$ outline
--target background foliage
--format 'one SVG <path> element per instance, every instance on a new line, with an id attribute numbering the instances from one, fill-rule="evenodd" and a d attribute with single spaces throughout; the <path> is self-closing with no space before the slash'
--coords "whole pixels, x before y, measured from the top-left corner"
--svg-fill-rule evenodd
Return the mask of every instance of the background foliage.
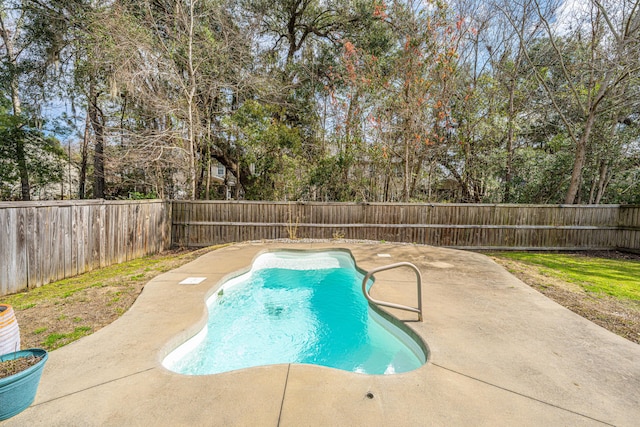
<path id="1" fill-rule="evenodd" d="M 590 0 L 582 3 L 559 0 L 353 0 L 1 0 L 0 5 L 0 198 L 5 200 L 39 198 L 127 198 L 160 197 L 201 199 L 234 198 L 277 200 L 478 202 L 537 203 L 640 203 L 640 0 Z"/>

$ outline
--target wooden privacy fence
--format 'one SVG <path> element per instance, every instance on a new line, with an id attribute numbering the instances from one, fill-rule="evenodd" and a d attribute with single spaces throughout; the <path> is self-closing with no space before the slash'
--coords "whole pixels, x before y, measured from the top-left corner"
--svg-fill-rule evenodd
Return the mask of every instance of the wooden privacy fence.
<path id="1" fill-rule="evenodd" d="M 173 245 L 199 247 L 228 242 L 294 237 L 327 239 L 338 238 L 409 242 L 464 249 L 536 249 L 540 250 L 615 249 L 640 250 L 640 206 L 598 205 L 589 206 L 573 205 L 416 204 L 290 203 L 282 202 L 172 201 L 93 201 L 82 201 L 0 203 L 0 296 L 41 285 L 112 264 L 159 252 Z"/>
<path id="2" fill-rule="evenodd" d="M 385 204 L 253 202 L 229 202 L 173 201 L 172 240 L 175 245 L 197 247 L 237 241 L 285 238 L 289 237 L 329 239 L 334 238 L 363 239 L 385 241 L 408 242 L 463 249 L 483 249 L 594 250 L 619 248 L 640 249 L 640 206 L 597 205 L 513 205 L 479 204 Z"/>
<path id="3" fill-rule="evenodd" d="M 92 200 L 88 201 L 0 203 L 0 296 L 38 286 L 98 268 L 159 252 L 170 247 L 171 240 L 170 233 L 171 202 L 165 201 L 114 201 Z"/>

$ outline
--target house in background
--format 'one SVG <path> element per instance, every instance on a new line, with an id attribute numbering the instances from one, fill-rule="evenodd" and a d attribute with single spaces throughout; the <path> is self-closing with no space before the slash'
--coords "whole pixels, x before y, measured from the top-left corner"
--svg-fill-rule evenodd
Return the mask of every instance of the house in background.
<path id="1" fill-rule="evenodd" d="M 224 165 L 219 162 L 213 162 L 210 167 L 210 173 L 211 185 L 217 187 L 217 192 L 215 188 L 210 191 L 218 195 L 218 197 L 226 200 L 230 200 L 235 198 L 236 177 L 231 173 L 229 173 Z"/>

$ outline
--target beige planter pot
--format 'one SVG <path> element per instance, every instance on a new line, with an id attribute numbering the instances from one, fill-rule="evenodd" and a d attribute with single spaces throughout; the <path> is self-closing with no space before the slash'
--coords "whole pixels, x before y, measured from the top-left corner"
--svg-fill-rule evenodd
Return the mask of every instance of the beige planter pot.
<path id="1" fill-rule="evenodd" d="M 8 353 L 15 352 L 20 350 L 20 335 L 18 323 L 13 309 L 10 305 L 4 304 L 0 304 L 0 356 Z"/>

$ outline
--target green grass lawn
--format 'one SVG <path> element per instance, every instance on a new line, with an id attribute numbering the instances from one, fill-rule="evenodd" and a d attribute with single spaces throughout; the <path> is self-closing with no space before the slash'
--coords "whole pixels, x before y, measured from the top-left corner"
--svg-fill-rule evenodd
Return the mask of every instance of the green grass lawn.
<path id="1" fill-rule="evenodd" d="M 565 281 L 577 284 L 587 291 L 596 294 L 606 294 L 622 299 L 640 301 L 640 262 L 634 260 L 612 259 L 601 258 L 572 254 L 517 252 L 501 252 L 489 254 L 496 257 L 513 260 L 539 267 L 540 274 L 555 277 Z"/>

